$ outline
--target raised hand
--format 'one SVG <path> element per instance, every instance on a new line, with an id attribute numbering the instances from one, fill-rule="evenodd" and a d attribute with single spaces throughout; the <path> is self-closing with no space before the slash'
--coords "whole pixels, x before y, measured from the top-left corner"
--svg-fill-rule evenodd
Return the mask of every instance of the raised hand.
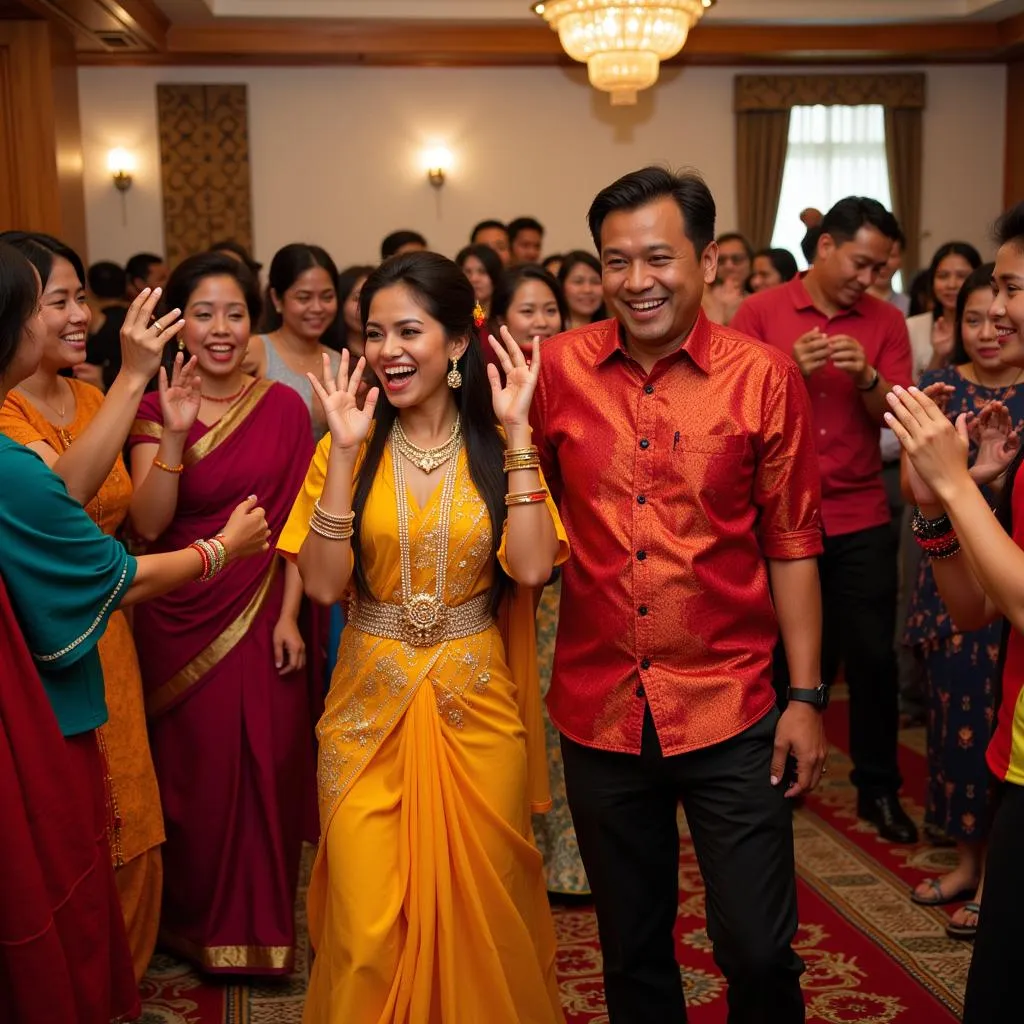
<path id="1" fill-rule="evenodd" d="M 150 323 L 153 313 L 162 293 L 160 288 L 142 290 L 130 306 L 120 331 L 122 354 L 122 372 L 148 383 L 157 372 L 165 345 L 180 333 L 184 326 L 184 320 L 180 319 L 181 309 L 173 309 Z"/>
<path id="2" fill-rule="evenodd" d="M 943 503 L 961 487 L 971 483 L 967 468 L 967 459 L 969 443 L 966 414 L 959 414 L 954 426 L 933 401 L 916 388 L 907 390 L 896 385 L 886 397 L 890 410 L 885 415 L 885 422 L 891 428 L 906 451 L 910 461 L 927 488 Z"/>
<path id="3" fill-rule="evenodd" d="M 792 355 L 804 377 L 808 377 L 827 363 L 829 358 L 829 339 L 819 328 L 815 328 L 797 339 L 793 344 Z"/>
<path id="4" fill-rule="evenodd" d="M 945 317 L 941 317 L 933 323 L 931 340 L 933 352 L 943 364 L 947 362 L 952 354 L 955 342 L 953 325 L 947 321 Z"/>
<path id="5" fill-rule="evenodd" d="M 201 379 L 195 372 L 198 359 L 194 356 L 185 364 L 183 353 L 179 352 L 175 356 L 170 382 L 165 367 L 161 366 L 159 373 L 158 384 L 162 418 L 165 432 L 186 435 L 194 424 L 200 408 L 201 400 Z"/>
<path id="6" fill-rule="evenodd" d="M 235 508 L 220 535 L 225 548 L 228 561 L 248 557 L 268 550 L 270 532 L 264 509 L 258 505 L 258 500 L 255 495 L 251 495 Z"/>
<path id="7" fill-rule="evenodd" d="M 923 389 L 923 394 L 929 397 L 944 414 L 948 413 L 949 400 L 955 392 L 955 388 L 951 385 L 940 382 L 936 382 Z"/>
<path id="8" fill-rule="evenodd" d="M 365 357 L 360 358 L 350 375 L 349 369 L 350 357 L 348 350 L 343 350 L 336 379 L 331 375 L 329 355 L 323 354 L 323 379 L 321 383 L 312 372 L 307 374 L 321 406 L 325 420 L 331 433 L 333 449 L 337 451 L 356 451 L 368 435 L 380 393 L 380 387 L 373 387 L 367 392 L 362 409 L 358 403 L 358 392 L 366 362 Z"/>
<path id="9" fill-rule="evenodd" d="M 500 361 L 505 377 L 505 384 L 503 388 L 498 368 L 488 363 L 487 370 L 492 392 L 492 401 L 495 414 L 505 430 L 529 426 L 529 412 L 540 371 L 542 342 L 536 337 L 532 346 L 531 359 L 528 363 L 520 347 L 507 327 L 503 325 L 499 330 L 504 346 L 491 334 L 488 341 Z"/>
<path id="10" fill-rule="evenodd" d="M 967 426 L 970 438 L 978 446 L 975 460 L 969 471 L 971 477 L 978 486 L 985 486 L 1003 474 L 1017 453 L 1021 442 L 1017 431 L 1013 429 L 1013 421 L 1008 409 L 1002 402 L 991 401 L 985 404 L 978 416 L 969 418 Z"/>

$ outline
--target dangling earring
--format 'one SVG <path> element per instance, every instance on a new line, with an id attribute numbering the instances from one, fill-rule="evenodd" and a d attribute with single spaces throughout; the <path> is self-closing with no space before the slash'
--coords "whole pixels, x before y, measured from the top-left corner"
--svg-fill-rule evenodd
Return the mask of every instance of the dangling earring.
<path id="1" fill-rule="evenodd" d="M 184 352 L 186 347 L 183 338 L 179 337 L 179 340 L 177 344 L 178 350 L 180 352 Z"/>
<path id="2" fill-rule="evenodd" d="M 479 301 L 477 301 L 473 310 L 473 317 L 475 326 L 479 328 L 483 326 L 486 320 L 486 316 L 483 308 Z"/>
<path id="3" fill-rule="evenodd" d="M 463 380 L 462 375 L 458 368 L 456 359 L 451 358 L 451 368 L 446 378 L 449 388 L 456 390 L 462 386 Z"/>

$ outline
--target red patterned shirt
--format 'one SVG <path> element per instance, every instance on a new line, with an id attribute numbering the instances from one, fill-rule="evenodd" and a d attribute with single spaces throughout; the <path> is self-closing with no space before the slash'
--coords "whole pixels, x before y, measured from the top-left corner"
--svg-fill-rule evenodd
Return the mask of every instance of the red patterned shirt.
<path id="1" fill-rule="evenodd" d="M 562 732 L 579 743 L 608 750 L 639 753 L 645 700 L 650 707 L 664 753 L 673 754 L 709 746 L 738 734 L 769 711 L 775 702 L 769 667 L 778 629 L 770 597 L 766 559 L 804 559 L 822 552 L 818 471 L 806 390 L 793 360 L 732 330 L 711 324 L 702 312 L 681 349 L 659 361 L 648 375 L 623 349 L 616 320 L 585 326 L 546 342 L 534 410 L 535 439 L 570 540 L 572 556 L 564 568 L 561 610 L 549 704 L 552 719 Z"/>

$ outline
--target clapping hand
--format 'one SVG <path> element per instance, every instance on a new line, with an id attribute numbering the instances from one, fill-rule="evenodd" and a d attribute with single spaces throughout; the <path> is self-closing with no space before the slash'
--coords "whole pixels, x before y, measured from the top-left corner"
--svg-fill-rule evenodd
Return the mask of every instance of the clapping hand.
<path id="1" fill-rule="evenodd" d="M 1002 402 L 988 401 L 977 416 L 969 415 L 967 425 L 969 437 L 977 446 L 977 455 L 969 471 L 972 478 L 979 487 L 989 484 L 1005 472 L 1020 447 L 1020 438 L 1013 426 L 1012 418 L 1007 408 Z"/>
<path id="2" fill-rule="evenodd" d="M 333 450 L 355 452 L 369 434 L 380 392 L 380 387 L 373 387 L 367 392 L 362 409 L 358 403 L 358 392 L 366 363 L 365 356 L 359 359 L 353 371 L 349 373 L 350 353 L 343 349 L 336 378 L 331 375 L 329 354 L 323 354 L 323 378 L 322 382 L 312 373 L 307 374 L 323 411 L 325 420 L 331 433 Z"/>
<path id="3" fill-rule="evenodd" d="M 967 465 L 969 443 L 966 414 L 959 414 L 954 425 L 933 400 L 917 388 L 905 389 L 896 385 L 886 397 L 890 410 L 885 415 L 885 422 L 893 431 L 907 453 L 910 462 L 926 489 L 943 503 L 970 480 Z M 920 504 L 929 504 L 918 492 L 915 487 L 915 496 Z M 909 478 L 914 488 L 914 475 Z"/>
<path id="4" fill-rule="evenodd" d="M 944 414 L 948 414 L 949 401 L 955 392 L 955 388 L 951 385 L 940 382 L 936 382 L 923 389 L 923 394 L 929 397 Z"/>
<path id="5" fill-rule="evenodd" d="M 808 377 L 827 363 L 829 358 L 829 339 L 819 328 L 815 327 L 796 340 L 793 346 L 792 355 L 804 377 Z"/>
<path id="6" fill-rule="evenodd" d="M 498 368 L 488 363 L 487 372 L 491 386 L 493 407 L 498 420 L 507 431 L 529 425 L 529 412 L 540 371 L 542 343 L 539 338 L 534 340 L 529 363 L 506 325 L 499 328 L 504 347 L 493 335 L 489 336 L 489 341 L 501 364 L 505 377 L 505 384 L 503 388 Z"/>
<path id="7" fill-rule="evenodd" d="M 194 356 L 185 364 L 183 353 L 179 352 L 175 357 L 170 382 L 165 367 L 160 367 L 158 384 L 162 418 L 165 431 L 178 434 L 187 435 L 197 418 L 201 402 L 201 379 L 195 372 L 198 359 Z"/>
<path id="8" fill-rule="evenodd" d="M 122 354 L 122 372 L 133 376 L 147 384 L 157 372 L 165 345 L 181 332 L 186 322 L 180 318 L 181 309 L 174 309 L 149 323 L 162 293 L 162 289 L 142 289 L 130 306 L 120 331 Z"/>

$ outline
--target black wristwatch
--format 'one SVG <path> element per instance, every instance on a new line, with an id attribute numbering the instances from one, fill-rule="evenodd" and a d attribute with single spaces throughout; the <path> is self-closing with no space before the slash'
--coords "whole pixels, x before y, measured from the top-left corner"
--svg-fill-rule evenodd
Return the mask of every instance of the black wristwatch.
<path id="1" fill-rule="evenodd" d="M 873 379 L 866 385 L 856 385 L 858 391 L 866 393 L 875 389 L 878 385 L 880 381 L 880 374 L 876 367 L 873 372 Z"/>
<path id="2" fill-rule="evenodd" d="M 828 707 L 830 696 L 830 688 L 823 683 L 816 688 L 787 688 L 787 701 L 798 701 L 812 704 L 819 710 L 823 711 Z"/>

